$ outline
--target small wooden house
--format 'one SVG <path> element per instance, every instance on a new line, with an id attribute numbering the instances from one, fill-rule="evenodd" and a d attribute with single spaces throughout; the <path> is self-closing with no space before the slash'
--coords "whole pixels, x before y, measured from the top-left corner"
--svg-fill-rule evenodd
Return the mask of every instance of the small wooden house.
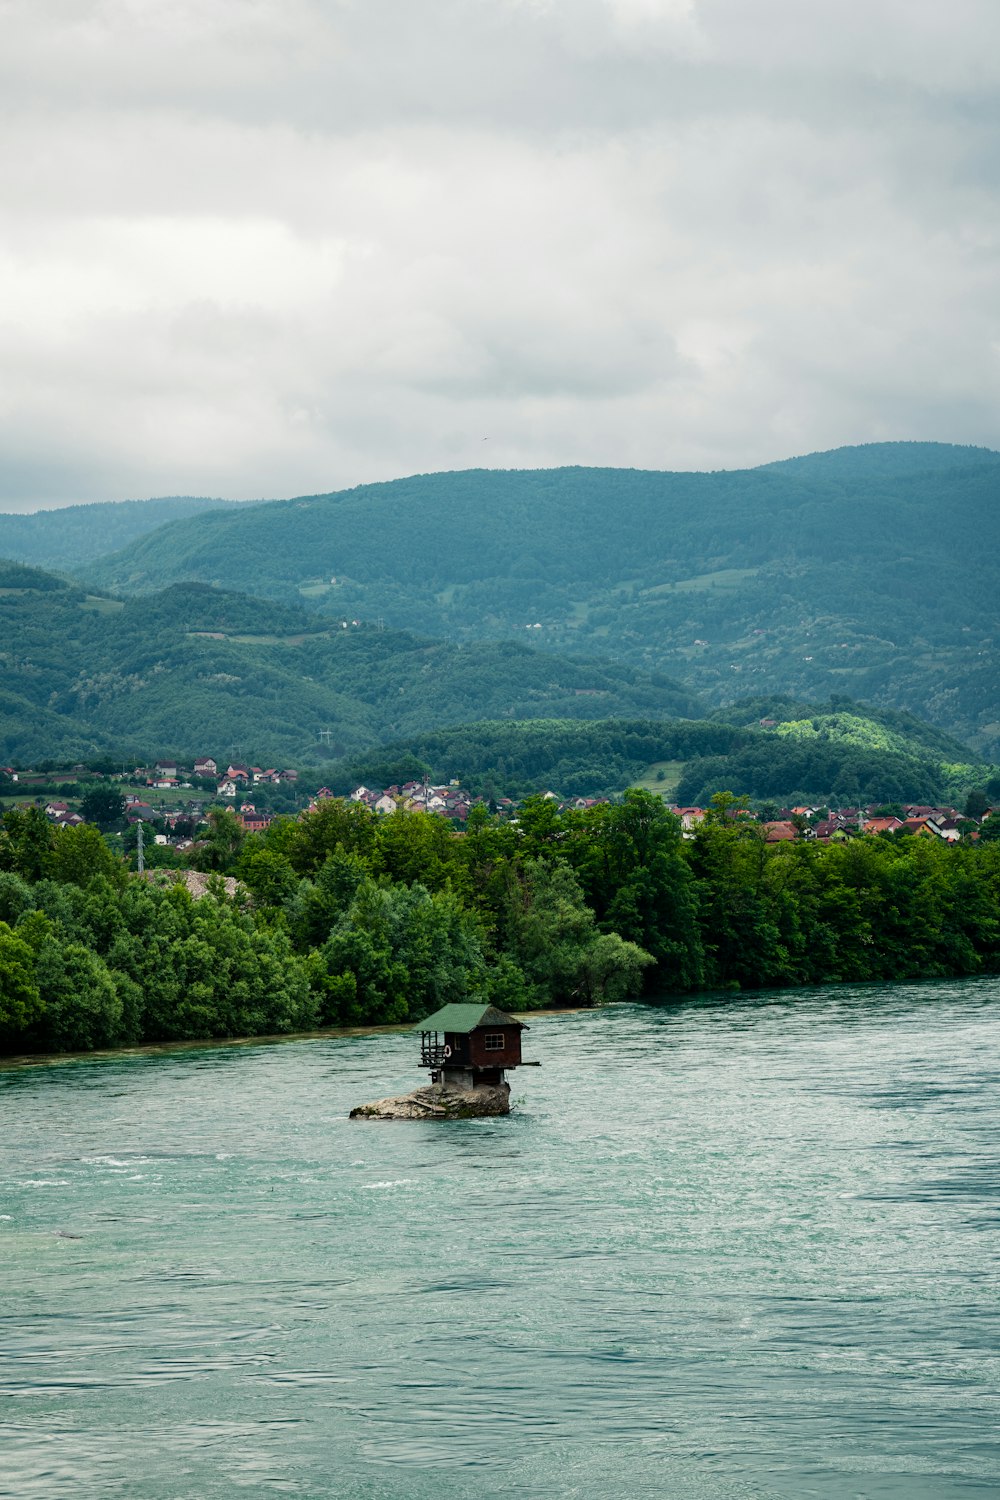
<path id="1" fill-rule="evenodd" d="M 452 1084 L 460 1088 L 470 1088 L 480 1084 L 500 1085 L 504 1082 L 504 1071 L 522 1064 L 521 1032 L 528 1027 L 523 1022 L 491 1005 L 480 1002 L 449 1004 L 420 1022 L 414 1029 L 421 1032 L 421 1065 L 431 1070 L 432 1081 Z"/>

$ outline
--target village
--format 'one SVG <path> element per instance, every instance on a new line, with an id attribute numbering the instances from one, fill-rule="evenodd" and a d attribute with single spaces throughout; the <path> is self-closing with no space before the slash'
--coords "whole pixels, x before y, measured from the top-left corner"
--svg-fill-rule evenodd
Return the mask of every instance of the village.
<path id="1" fill-rule="evenodd" d="M 303 816 L 339 794 L 295 768 L 262 767 L 205 756 L 185 765 L 171 758 L 158 759 L 149 766 L 104 773 L 81 764 L 56 769 L 26 770 L 0 765 L 0 792 L 18 804 L 39 806 L 56 826 L 76 826 L 86 820 L 80 809 L 88 790 L 103 783 L 120 791 L 125 825 L 148 824 L 153 843 L 184 853 L 195 844 L 198 829 L 213 810 L 230 807 L 246 833 L 263 833 L 276 816 Z M 862 835 L 908 835 L 951 843 L 976 840 L 992 809 L 910 804 L 874 804 L 833 809 L 819 804 L 778 807 L 770 803 L 753 809 L 734 799 L 727 816 L 760 825 L 767 844 L 804 840 L 827 843 Z M 521 803 L 512 797 L 483 798 L 454 779 L 441 783 L 413 779 L 379 788 L 358 784 L 344 798 L 382 817 L 402 812 L 421 812 L 448 820 L 460 830 L 476 804 L 487 806 L 492 815 L 515 822 Z M 666 802 L 667 809 L 679 819 L 684 837 L 691 839 L 710 809 Z M 578 797 L 565 800 L 549 789 L 539 794 L 560 812 L 585 811 L 609 801 L 607 797 Z"/>
<path id="2" fill-rule="evenodd" d="M 899 813 L 885 811 L 884 803 L 833 810 L 817 805 L 778 809 L 775 814 L 736 805 L 729 811 L 731 817 L 760 825 L 767 844 L 803 839 L 826 843 L 862 834 L 894 834 L 898 832 L 953 843 L 978 833 L 982 819 L 969 817 L 953 807 L 907 804 L 899 806 Z M 390 814 L 402 809 L 424 811 L 464 821 L 475 800 L 454 781 L 444 788 L 412 782 L 378 791 L 360 785 L 351 794 L 350 800 L 363 803 L 379 814 Z M 680 821 L 684 837 L 692 837 L 709 812 L 707 808 L 666 803 L 668 810 Z M 562 802 L 554 793 L 548 790 L 540 795 L 555 803 L 559 812 L 583 811 L 608 802 L 608 798 L 580 797 Z M 492 810 L 502 816 L 515 817 L 519 804 L 509 798 L 497 799 Z M 986 808 L 983 819 L 990 815 Z"/>

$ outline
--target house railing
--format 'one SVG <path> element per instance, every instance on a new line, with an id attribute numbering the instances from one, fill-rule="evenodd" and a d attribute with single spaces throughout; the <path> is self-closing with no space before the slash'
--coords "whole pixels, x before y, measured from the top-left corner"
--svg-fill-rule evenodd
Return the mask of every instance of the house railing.
<path id="1" fill-rule="evenodd" d="M 443 1041 L 431 1034 L 423 1034 L 421 1040 L 421 1066 L 434 1069 L 442 1068 L 452 1057 L 452 1052 Z"/>

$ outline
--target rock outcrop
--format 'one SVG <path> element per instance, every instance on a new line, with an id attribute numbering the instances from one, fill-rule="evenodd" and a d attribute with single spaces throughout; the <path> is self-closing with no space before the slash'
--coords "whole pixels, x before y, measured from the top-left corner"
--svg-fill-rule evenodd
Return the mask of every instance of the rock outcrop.
<path id="1" fill-rule="evenodd" d="M 510 1085 L 505 1082 L 498 1085 L 482 1085 L 466 1090 L 443 1084 L 431 1084 L 403 1096 L 382 1099 L 354 1108 L 350 1114 L 351 1119 L 404 1120 L 429 1119 L 447 1120 L 505 1115 L 510 1112 Z"/>
<path id="2" fill-rule="evenodd" d="M 227 897 L 232 898 L 236 896 L 238 884 L 235 878 L 191 870 L 177 870 L 165 868 L 154 868 L 145 871 L 141 878 L 154 885 L 165 886 L 183 883 L 196 901 L 209 893 L 210 883 L 220 881 Z"/>

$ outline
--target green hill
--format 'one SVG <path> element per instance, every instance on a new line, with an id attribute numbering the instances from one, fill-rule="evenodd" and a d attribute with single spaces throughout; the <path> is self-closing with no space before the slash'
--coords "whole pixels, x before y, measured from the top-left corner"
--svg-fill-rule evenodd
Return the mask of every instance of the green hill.
<path id="1" fill-rule="evenodd" d="M 186 583 L 129 601 L 77 588 L 41 571 L 0 563 L 0 758 L 84 758 L 107 751 L 122 755 L 231 753 L 272 762 L 327 759 L 399 735 L 480 716 L 589 718 L 617 714 L 673 717 L 701 711 L 692 695 L 659 674 L 549 655 L 517 642 L 453 644 L 401 632 L 334 624 L 300 608 Z"/>
<path id="2" fill-rule="evenodd" d="M 71 570 L 124 547 L 139 537 L 171 521 L 233 504 L 211 498 L 183 496 L 109 503 L 92 503 L 30 513 L 0 513 L 0 557 L 7 557 L 46 569 Z"/>
<path id="3" fill-rule="evenodd" d="M 716 711 L 712 719 L 742 728 L 745 735 L 724 754 L 689 759 L 676 789 L 677 798 L 699 804 L 724 787 L 760 800 L 803 801 L 832 799 L 837 804 L 878 801 L 951 802 L 962 805 L 970 788 L 984 785 L 994 773 L 965 744 L 905 712 L 875 709 L 838 696 L 825 705 L 778 698 L 754 699 Z"/>
<path id="4" fill-rule="evenodd" d="M 826 705 L 776 695 L 745 700 L 715 711 L 710 717 L 718 722 L 754 729 L 764 726 L 778 738 L 802 739 L 814 742 L 834 742 L 865 749 L 910 755 L 943 763 L 967 763 L 974 759 L 968 746 L 953 736 L 904 711 L 874 708 L 835 694 Z"/>
<path id="5" fill-rule="evenodd" d="M 827 727 L 825 736 L 786 733 L 790 720 L 761 728 L 756 705 L 737 705 L 730 724 L 723 709 L 705 722 L 652 722 L 645 720 L 483 722 L 425 732 L 346 758 L 325 773 L 331 788 L 345 794 L 359 783 L 382 787 L 427 774 L 434 782 L 456 778 L 481 795 L 518 797 L 548 789 L 562 797 L 614 794 L 641 782 L 683 804 L 706 804 L 714 792 L 729 790 L 759 800 L 834 800 L 838 804 L 890 800 L 932 802 L 963 797 L 973 785 L 984 785 L 992 773 L 962 746 L 906 715 L 884 714 L 841 701 L 835 706 L 795 704 L 796 713 L 810 712 Z M 674 786 L 647 774 L 656 765 L 676 767 Z"/>
<path id="6" fill-rule="evenodd" d="M 137 593 L 188 577 L 306 605 L 321 615 L 376 620 L 460 642 L 519 637 L 553 652 L 595 655 L 681 678 L 716 705 L 774 692 L 815 700 L 839 694 L 909 711 L 967 739 L 982 753 L 1000 757 L 1000 714 L 994 658 L 997 645 L 1000 453 L 921 442 L 838 449 L 748 471 L 690 474 L 575 468 L 540 471 L 472 471 L 431 475 L 177 520 L 92 567 L 89 576 L 99 585 Z"/>

